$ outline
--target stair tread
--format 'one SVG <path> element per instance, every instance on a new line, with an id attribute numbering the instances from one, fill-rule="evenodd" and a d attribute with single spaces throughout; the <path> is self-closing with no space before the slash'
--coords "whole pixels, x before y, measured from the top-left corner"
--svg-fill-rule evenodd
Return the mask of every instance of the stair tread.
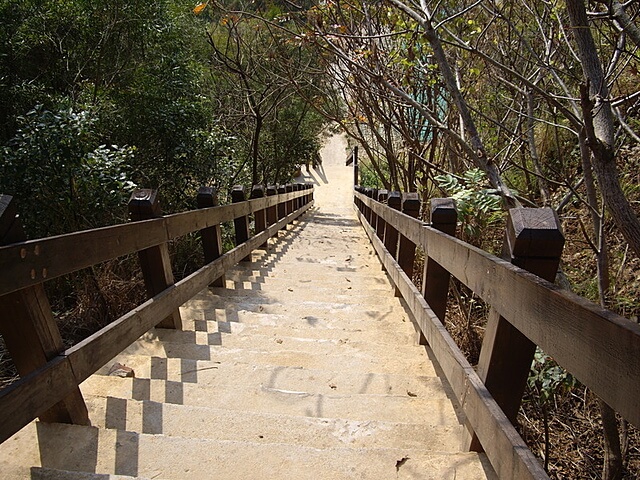
<path id="1" fill-rule="evenodd" d="M 347 479 L 417 478 L 439 480 L 495 478 L 483 455 L 474 453 L 425 453 L 423 449 L 401 448 L 349 448 L 339 447 L 320 449 L 283 443 L 267 443 L 224 440 L 198 439 L 60 424 L 39 424 L 31 424 L 8 441 L 14 451 L 33 465 L 76 471 L 85 471 L 168 479 L 201 478 L 232 479 L 246 478 Z M 3 472 L 13 472 L 13 456 L 2 462 Z"/>
<path id="2" fill-rule="evenodd" d="M 238 361 L 262 365 L 272 365 L 301 367 L 318 370 L 329 370 L 345 367 L 345 350 L 341 353 L 323 345 L 312 347 L 314 351 L 307 351 L 281 348 L 275 349 L 250 349 L 205 345 L 190 345 L 165 342 L 147 342 L 143 341 L 134 343 L 121 353 L 128 355 L 145 355 L 159 357 L 226 362 Z M 414 355 L 410 356 L 377 355 L 372 352 L 354 351 L 349 352 L 348 363 L 349 369 L 355 372 L 388 373 L 404 373 L 423 375 L 433 375 L 434 368 L 424 350 L 416 346 Z"/>
<path id="3" fill-rule="evenodd" d="M 145 477 L 122 475 L 101 474 L 88 472 L 75 472 L 67 470 L 38 467 L 31 467 L 28 477 L 26 475 L 26 470 L 24 478 L 29 478 L 32 480 L 133 480 L 150 480 Z"/>
<path id="4" fill-rule="evenodd" d="M 280 336 L 309 339 L 337 340 L 346 338 L 358 341 L 364 341 L 384 345 L 390 344 L 411 345 L 417 344 L 418 337 L 414 328 L 388 329 L 381 326 L 362 321 L 360 323 L 352 322 L 346 326 L 342 322 L 319 318 L 287 319 L 285 315 L 267 314 L 254 314 L 251 322 L 234 322 L 212 321 L 183 318 L 183 330 L 188 331 L 242 335 L 255 335 Z"/>
<path id="5" fill-rule="evenodd" d="M 107 397 L 88 396 L 87 401 L 92 425 L 102 428 L 118 429 L 170 436 L 270 443 L 287 443 L 315 448 L 343 447 L 348 448 L 379 448 L 393 445 L 397 448 L 419 448 L 432 452 L 451 453 L 459 450 L 462 438 L 463 427 L 459 425 L 432 425 L 426 420 L 422 423 L 392 422 L 377 420 L 360 421 L 348 419 L 299 416 L 267 412 L 237 411 L 206 406 L 192 406 Z"/>
<path id="6" fill-rule="evenodd" d="M 362 421 L 371 420 L 383 420 L 393 422 L 414 423 L 419 412 L 424 412 L 419 418 L 426 417 L 425 421 L 434 425 L 457 425 L 459 422 L 456 410 L 445 394 L 418 396 L 412 396 L 405 392 L 396 394 L 354 394 L 336 392 L 328 393 L 312 393 L 301 390 L 290 390 L 262 384 L 244 385 L 236 385 L 231 388 L 205 388 L 199 384 L 132 378 L 106 377 L 95 376 L 82 383 L 80 388 L 83 395 L 110 396 L 126 399 L 146 400 L 184 405 L 206 405 L 219 408 L 288 414 L 300 416 L 316 417 L 343 418 Z"/>
<path id="7" fill-rule="evenodd" d="M 303 390 L 310 393 L 387 394 L 401 394 L 421 396 L 437 393 L 444 394 L 444 388 L 440 379 L 430 372 L 423 372 L 419 375 L 412 375 L 405 371 L 389 373 L 356 372 L 338 367 L 330 370 L 313 369 L 296 366 L 262 365 L 233 359 L 227 362 L 184 359 L 120 354 L 110 361 L 97 372 L 99 379 L 101 375 L 108 375 L 110 368 L 117 362 L 133 369 L 136 379 L 153 379 L 187 383 L 196 383 L 203 388 L 229 388 L 235 385 L 266 385 L 287 390 Z"/>

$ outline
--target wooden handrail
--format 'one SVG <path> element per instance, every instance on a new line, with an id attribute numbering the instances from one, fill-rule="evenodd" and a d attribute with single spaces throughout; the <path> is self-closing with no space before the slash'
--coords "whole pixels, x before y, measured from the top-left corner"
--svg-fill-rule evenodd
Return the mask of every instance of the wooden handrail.
<path id="1" fill-rule="evenodd" d="M 520 458 L 521 438 L 504 424 L 505 417 L 475 372 L 461 354 L 428 304 L 380 240 L 374 229 L 362 220 L 376 216 L 425 251 L 425 260 L 433 260 L 468 287 L 522 333 L 634 425 L 640 426 L 640 375 L 640 329 L 639 325 L 492 255 L 435 229 L 424 223 L 374 200 L 358 190 L 354 195 L 359 216 L 387 270 L 409 306 L 483 446 L 496 470 L 504 470 L 504 478 L 526 478 L 512 475 L 517 465 L 523 468 L 530 464 L 529 456 Z M 507 440 L 515 442 L 509 451 L 519 458 L 514 464 L 514 457 L 505 458 L 504 447 Z M 530 478 L 546 478 L 544 471 L 526 475 Z"/>
<path id="2" fill-rule="evenodd" d="M 41 415 L 76 391 L 79 384 L 181 305 L 221 276 L 224 272 L 244 258 L 312 206 L 311 187 L 298 192 L 259 199 L 222 207 L 214 207 L 156 219 L 15 244 L 0 249 L 0 251 L 20 254 L 26 248 L 50 269 L 53 264 L 52 275 L 38 279 L 38 283 L 90 265 L 156 245 L 181 235 L 201 230 L 220 222 L 233 220 L 235 216 L 244 216 L 256 211 L 304 196 L 305 200 L 301 207 L 180 281 L 168 287 L 145 302 L 79 343 L 52 358 L 41 367 L 27 374 L 0 392 L 0 444 L 35 418 Z M 69 263 L 61 262 L 53 248 L 64 247 L 64 252 L 71 252 L 71 246 L 75 247 L 75 256 L 64 256 Z M 145 239 L 131 239 L 126 235 L 138 235 L 143 232 Z M 102 242 L 87 247 L 78 241 Z M 24 282 L 10 291 L 25 288 Z M 21 270 L 13 266 L 12 272 Z M 28 255 L 20 255 L 23 261 Z M 38 255 L 33 249 L 38 246 Z M 12 258 L 7 254 L 5 259 Z"/>
<path id="3" fill-rule="evenodd" d="M 242 203 L 205 208 L 166 216 L 160 218 L 111 226 L 17 243 L 0 248 L 0 295 L 12 292 L 116 258 L 158 245 L 193 232 L 238 218 L 255 212 L 308 194 L 307 190 L 246 201 Z"/>

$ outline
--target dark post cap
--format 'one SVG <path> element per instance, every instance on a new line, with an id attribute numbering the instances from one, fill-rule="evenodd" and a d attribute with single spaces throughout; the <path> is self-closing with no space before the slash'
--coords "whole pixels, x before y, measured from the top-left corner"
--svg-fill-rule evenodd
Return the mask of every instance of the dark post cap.
<path id="1" fill-rule="evenodd" d="M 454 225 L 457 224 L 457 214 L 455 202 L 452 198 L 432 198 L 430 201 L 430 222 L 433 224 L 450 224 Z"/>
<path id="2" fill-rule="evenodd" d="M 386 202 L 388 194 L 388 190 L 384 189 L 380 189 L 379 191 L 378 189 L 377 201 L 380 202 Z"/>
<path id="3" fill-rule="evenodd" d="M 132 221 L 140 220 L 158 217 L 162 215 L 158 194 L 156 190 L 148 189 L 140 189 L 133 192 L 128 203 L 128 208 Z"/>
<path id="4" fill-rule="evenodd" d="M 235 185 L 232 189 L 231 196 L 232 198 L 232 202 L 235 203 L 245 201 L 245 197 L 244 186 L 242 185 Z"/>
<path id="5" fill-rule="evenodd" d="M 266 191 L 267 196 L 277 195 L 277 186 L 275 185 L 268 185 Z"/>
<path id="6" fill-rule="evenodd" d="M 203 186 L 199 188 L 196 199 L 198 208 L 203 208 L 217 206 L 218 204 L 217 189 L 214 187 Z"/>
<path id="7" fill-rule="evenodd" d="M 512 257 L 558 258 L 561 256 L 565 240 L 559 220 L 556 213 L 552 208 L 518 208 L 510 209 L 507 221 L 507 239 Z"/>
<path id="8" fill-rule="evenodd" d="M 420 199 L 418 193 L 414 192 L 408 192 L 402 194 L 402 212 L 415 218 L 418 216 L 420 209 Z"/>
<path id="9" fill-rule="evenodd" d="M 294 188 L 292 184 L 286 184 L 285 187 L 287 193 L 293 192 Z"/>
<path id="10" fill-rule="evenodd" d="M 265 191 L 264 186 L 260 185 L 253 185 L 250 197 L 251 199 L 260 198 L 261 198 L 265 196 Z"/>
<path id="11" fill-rule="evenodd" d="M 387 202 L 388 206 L 394 209 L 399 210 L 401 209 L 401 205 L 402 197 L 400 192 L 396 191 L 390 191 L 392 192 L 388 192 Z"/>
<path id="12" fill-rule="evenodd" d="M 286 189 L 285 185 L 279 185 L 277 189 L 278 193 L 283 194 L 281 193 L 286 193 Z"/>

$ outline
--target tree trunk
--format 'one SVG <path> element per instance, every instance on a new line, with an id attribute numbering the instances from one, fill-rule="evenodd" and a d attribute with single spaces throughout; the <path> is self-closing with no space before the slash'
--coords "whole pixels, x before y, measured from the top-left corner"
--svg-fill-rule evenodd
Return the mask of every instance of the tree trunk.
<path id="1" fill-rule="evenodd" d="M 255 127 L 254 132 L 252 137 L 251 148 L 252 170 L 252 186 L 257 185 L 259 182 L 258 166 L 259 154 L 259 141 L 262 128 L 263 124 L 263 119 L 261 115 L 257 114 L 255 118 Z"/>
<path id="2" fill-rule="evenodd" d="M 608 269 L 608 257 L 601 223 L 603 219 L 598 214 L 598 206 L 584 146 L 584 137 L 592 153 L 591 161 L 599 183 L 604 203 L 608 207 L 617 226 L 635 253 L 640 256 L 640 223 L 623 193 L 619 183 L 614 151 L 614 123 L 604 73 L 590 29 L 583 0 L 567 0 L 567 6 L 584 74 L 589 90 L 581 88 L 581 101 L 585 129 L 580 136 L 581 150 L 584 167 L 585 183 L 595 231 L 600 301 L 604 305 L 609 286 Z M 619 480 L 622 474 L 622 455 L 620 445 L 620 439 L 615 414 L 611 407 L 603 401 L 599 399 L 604 435 L 604 455 L 603 480 Z"/>
<path id="3" fill-rule="evenodd" d="M 535 94 L 530 90 L 526 95 L 527 107 L 527 125 L 529 148 L 532 161 L 536 175 L 537 175 L 536 182 L 539 188 L 544 207 L 548 206 L 550 201 L 550 195 L 548 186 L 545 178 L 543 177 L 535 139 L 535 119 L 534 115 L 535 107 Z"/>
<path id="4" fill-rule="evenodd" d="M 640 222 L 620 186 L 614 151 L 614 124 L 607 85 L 595 43 L 590 30 L 583 0 L 566 0 L 567 8 L 572 25 L 578 53 L 589 89 L 582 92 L 582 106 L 588 144 L 592 152 L 592 162 L 604 201 L 616 225 L 635 254 L 640 258 Z"/>

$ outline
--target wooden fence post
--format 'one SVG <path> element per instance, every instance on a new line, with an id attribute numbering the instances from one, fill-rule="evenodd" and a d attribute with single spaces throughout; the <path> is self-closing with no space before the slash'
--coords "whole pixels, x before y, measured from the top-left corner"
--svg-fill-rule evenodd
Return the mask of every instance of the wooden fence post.
<path id="1" fill-rule="evenodd" d="M 382 240 L 384 236 L 384 234 L 386 223 L 383 218 L 379 217 L 377 222 L 376 229 L 376 233 L 378 237 Z M 377 201 L 381 203 L 386 204 L 388 195 L 388 190 L 384 189 L 380 189 L 382 190 L 378 190 Z"/>
<path id="2" fill-rule="evenodd" d="M 218 224 L 213 226 L 202 229 L 200 233 L 204 254 L 205 263 L 209 263 L 219 258 L 222 254 L 222 249 L 221 226 Z M 218 200 L 216 188 L 211 187 L 200 187 L 197 196 L 197 208 L 205 208 L 218 206 Z M 211 287 L 225 287 L 225 276 L 223 275 L 210 284 Z"/>
<path id="3" fill-rule="evenodd" d="M 281 220 L 286 217 L 286 213 L 287 207 L 286 202 L 282 201 L 280 201 L 277 206 L 278 218 L 278 220 Z M 283 194 L 286 193 L 286 186 L 284 185 L 279 185 L 277 189 L 278 196 Z M 281 230 L 286 230 L 286 225 L 281 228 Z"/>
<path id="4" fill-rule="evenodd" d="M 416 245 L 405 237 L 404 235 L 400 235 L 398 250 L 398 263 L 411 280 L 413 273 L 413 267 L 415 256 Z M 401 207 L 403 213 L 414 218 L 418 218 L 420 209 L 420 201 L 418 193 L 403 193 Z"/>
<path id="5" fill-rule="evenodd" d="M 167 242 L 159 245 L 139 251 L 138 256 L 148 296 L 150 298 L 160 293 L 168 287 L 174 284 L 174 277 L 172 272 L 171 261 Z M 129 214 L 132 221 L 140 221 L 160 217 L 162 213 L 158 196 L 156 191 L 149 189 L 135 190 L 130 199 L 128 205 Z M 176 329 L 182 330 L 182 322 L 179 308 L 156 325 L 161 328 Z"/>
<path id="6" fill-rule="evenodd" d="M 371 208 L 370 217 L 370 224 L 373 230 L 376 231 L 377 227 L 378 219 L 378 215 Z M 378 189 L 373 188 L 375 189 L 371 189 L 371 193 L 370 198 L 371 196 L 372 200 L 377 201 L 378 197 Z"/>
<path id="7" fill-rule="evenodd" d="M 307 183 L 306 187 L 309 192 L 307 195 L 306 200 L 306 204 L 308 204 L 312 202 L 313 200 L 313 184 L 309 183 Z"/>
<path id="8" fill-rule="evenodd" d="M 535 352 L 536 345 L 532 342 L 493 309 L 490 310 L 478 364 L 478 374 L 491 394 L 513 424 L 517 425 L 517 416 Z M 512 263 L 546 280 L 554 282 L 564 244 L 564 237 L 556 214 L 551 208 L 516 208 L 509 211 L 504 252 L 509 256 Z M 468 434 L 466 444 L 471 451 L 481 451 L 482 447 L 476 436 Z"/>
<path id="9" fill-rule="evenodd" d="M 297 198 L 296 201 L 296 208 L 298 209 L 303 207 L 305 203 L 304 201 L 306 197 L 302 196 Z M 302 192 L 305 188 L 305 184 L 295 184 L 296 188 L 294 189 L 298 192 Z"/>
<path id="10" fill-rule="evenodd" d="M 64 351 L 63 342 L 42 283 L 21 290 L 0 296 L 0 311 L 3 315 L 0 319 L 0 333 L 21 378 L 43 366 L 49 361 Z M 77 387 L 70 395 L 38 417 L 41 421 L 90 425 L 87 408 L 79 389 Z M 0 195 L 0 246 L 27 240 L 17 213 L 15 203 L 10 195 Z M 39 245 L 21 250 L 21 260 L 28 262 L 30 258 L 40 254 Z M 43 281 L 47 278 L 46 268 L 39 272 L 34 269 L 31 273 L 32 277 L 42 277 Z"/>
<path id="11" fill-rule="evenodd" d="M 395 259 L 397 259 L 398 231 L 394 227 L 387 223 L 385 227 L 384 242 L 385 247 L 393 257 Z M 390 208 L 397 210 L 401 209 L 401 193 L 393 190 L 392 192 L 388 192 L 387 203 Z"/>
<path id="12" fill-rule="evenodd" d="M 255 234 L 258 234 L 262 232 L 266 229 L 266 209 L 255 211 L 254 215 L 255 229 Z M 265 194 L 265 190 L 263 186 L 259 185 L 252 186 L 252 190 L 250 199 L 264 198 Z M 267 242 L 265 241 L 260 248 L 267 249 Z"/>
<path id="13" fill-rule="evenodd" d="M 278 220 L 277 204 L 273 206 L 267 208 L 266 215 L 267 226 L 275 224 Z M 277 195 L 277 186 L 273 185 L 268 185 L 266 192 L 267 196 L 273 196 Z"/>
<path id="14" fill-rule="evenodd" d="M 248 240 L 250 236 L 249 231 L 249 220 L 247 215 L 234 218 L 235 238 L 235 242 L 236 246 L 240 245 Z M 245 201 L 245 193 L 243 185 L 235 185 L 231 191 L 232 203 L 239 203 Z M 241 260 L 241 262 L 251 262 L 251 253 Z"/>
<path id="15" fill-rule="evenodd" d="M 413 278 L 413 270 L 415 258 L 416 245 L 400 233 L 399 237 L 397 259 L 398 263 L 410 280 Z M 412 192 L 402 193 L 401 202 L 401 211 L 406 214 L 414 218 L 418 218 L 420 209 L 420 201 L 418 193 Z M 400 290 L 396 287 L 395 296 L 400 297 L 401 295 Z"/>
<path id="16" fill-rule="evenodd" d="M 291 214 L 294 210 L 294 200 L 288 200 L 286 203 L 286 215 L 287 215 Z M 287 193 L 292 193 L 294 190 L 294 186 L 291 184 L 286 184 L 285 187 Z"/>
<path id="17" fill-rule="evenodd" d="M 434 313 L 444 325 L 447 304 L 447 300 L 449 288 L 450 276 L 449 272 L 432 259 L 427 257 L 425 258 L 422 281 L 422 294 Z M 456 236 L 457 214 L 454 200 L 450 198 L 433 198 L 430 202 L 430 217 L 431 227 L 442 232 L 452 236 Z"/>
<path id="18" fill-rule="evenodd" d="M 370 208 L 365 204 L 367 203 L 363 203 L 362 207 L 362 211 L 363 215 L 367 222 L 369 222 L 370 218 Z M 370 197 L 370 193 L 371 189 L 367 187 L 363 187 L 362 192 L 363 196 Z"/>

